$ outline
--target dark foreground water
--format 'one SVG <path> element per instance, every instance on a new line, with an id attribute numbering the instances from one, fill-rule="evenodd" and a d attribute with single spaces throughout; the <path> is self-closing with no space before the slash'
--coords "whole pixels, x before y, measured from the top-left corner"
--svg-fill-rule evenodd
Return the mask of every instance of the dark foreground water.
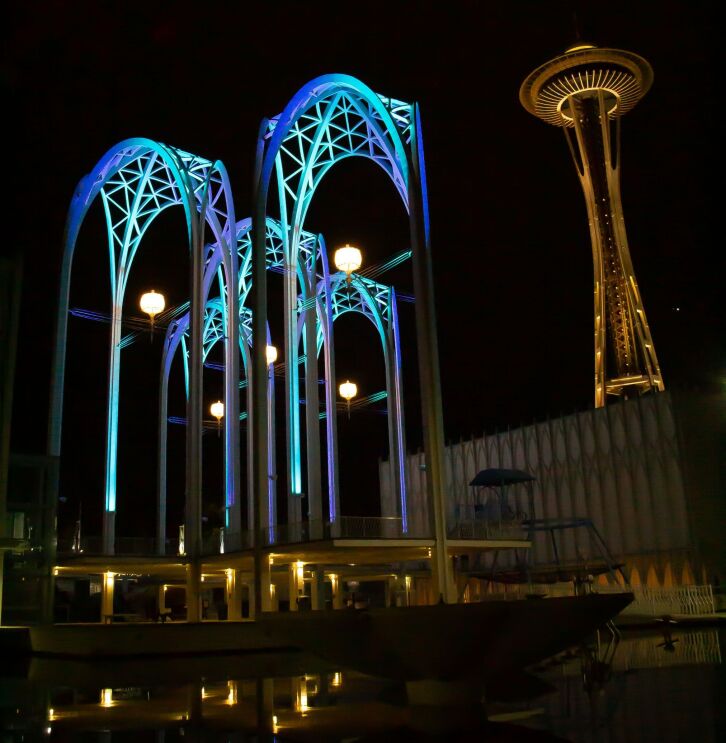
<path id="1" fill-rule="evenodd" d="M 0 660 L 0 742 L 9 741 L 255 741 L 371 741 L 386 740 L 499 741 L 567 741 L 592 743 L 707 743 L 726 740 L 722 709 L 726 706 L 726 681 L 722 659 L 724 630 L 704 629 L 675 632 L 670 643 L 657 633 L 626 634 L 616 646 L 605 642 L 548 662 L 523 675 L 502 680 L 487 690 L 485 703 L 458 706 L 410 705 L 404 685 L 330 666 L 300 653 L 101 663 L 36 658 L 18 664 Z"/>

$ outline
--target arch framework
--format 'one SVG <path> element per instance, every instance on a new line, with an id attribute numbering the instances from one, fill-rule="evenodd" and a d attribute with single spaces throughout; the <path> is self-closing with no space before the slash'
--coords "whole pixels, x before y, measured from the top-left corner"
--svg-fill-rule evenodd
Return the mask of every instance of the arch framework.
<path id="1" fill-rule="evenodd" d="M 298 377 L 289 361 L 297 351 L 298 323 L 302 314 L 308 348 L 314 343 L 313 312 L 306 301 L 302 313 L 297 303 L 296 276 L 306 262 L 301 259 L 301 237 L 312 198 L 323 177 L 338 162 L 352 156 L 366 157 L 381 167 L 391 179 L 409 215 L 414 283 L 424 439 L 427 461 L 427 483 L 433 508 L 437 548 L 434 563 L 434 579 L 445 601 L 456 601 L 452 570 L 447 555 L 444 513 L 444 441 L 430 253 L 428 213 L 423 145 L 418 106 L 376 94 L 360 81 L 347 75 L 326 75 L 309 82 L 294 96 L 281 114 L 262 123 L 258 140 L 253 227 L 253 361 L 255 375 L 261 375 L 265 367 L 264 348 L 258 339 L 262 337 L 267 316 L 267 300 L 265 266 L 265 229 L 271 184 L 276 183 L 286 269 L 285 312 L 286 389 L 288 441 L 288 487 L 291 499 L 302 495 Z M 263 386 L 253 389 L 253 485 L 257 502 L 265 497 L 267 456 L 263 423 L 268 405 Z M 308 494 L 310 505 L 320 501 L 311 477 L 316 462 L 308 460 Z M 303 271 L 303 300 L 311 298 L 313 274 L 308 270 Z M 314 441 L 308 424 L 308 457 L 315 456 Z M 255 588 L 258 607 L 264 599 L 259 581 Z M 261 551 L 256 551 L 257 568 L 261 568 Z M 259 527 L 259 508 L 256 512 L 255 528 Z"/>
<path id="2" fill-rule="evenodd" d="M 113 554 L 115 545 L 116 480 L 118 424 L 122 339 L 122 310 L 129 273 L 146 231 L 156 217 L 169 207 L 182 206 L 185 215 L 190 254 L 191 274 L 190 331 L 192 340 L 190 364 L 186 467 L 187 491 L 185 521 L 187 550 L 194 556 L 201 547 L 201 505 L 202 337 L 205 301 L 212 278 L 208 251 L 204 248 L 205 227 L 211 230 L 218 251 L 224 285 L 233 285 L 237 277 L 237 252 L 230 247 L 235 219 L 229 179 L 223 165 L 151 140 L 141 138 L 125 140 L 104 155 L 91 173 L 81 180 L 72 199 L 66 223 L 54 357 L 48 449 L 51 455 L 59 456 L 61 444 L 67 324 L 73 257 L 78 236 L 88 210 L 97 195 L 102 199 L 107 229 L 111 286 L 111 319 L 106 437 L 106 467 L 104 495 L 103 546 L 105 554 Z M 228 511 L 237 512 L 239 508 L 238 426 L 233 424 L 229 415 L 226 422 L 226 503 Z M 225 353 L 225 400 L 228 411 L 239 411 L 237 342 L 239 331 L 237 322 L 229 324 Z M 226 292 L 225 311 L 229 317 L 239 317 L 237 291 Z"/>

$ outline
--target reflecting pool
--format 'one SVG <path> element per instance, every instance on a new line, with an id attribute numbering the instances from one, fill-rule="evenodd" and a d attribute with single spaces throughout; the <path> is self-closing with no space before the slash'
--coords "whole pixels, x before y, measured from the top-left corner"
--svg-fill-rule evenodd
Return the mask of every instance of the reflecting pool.
<path id="1" fill-rule="evenodd" d="M 526 673 L 490 684 L 482 704 L 458 703 L 449 696 L 445 704 L 411 704 L 404 684 L 333 667 L 305 653 L 259 653 L 247 655 L 97 662 L 42 658 L 0 663 L 0 741 L 65 740 L 100 741 L 336 741 L 398 740 L 567 741 L 591 743 L 666 742 L 706 743 L 725 740 L 721 708 L 726 704 L 726 682 L 722 660 L 724 630 L 706 629 L 674 631 L 669 638 L 655 632 L 627 633 L 617 642 L 605 638 L 542 663 Z"/>

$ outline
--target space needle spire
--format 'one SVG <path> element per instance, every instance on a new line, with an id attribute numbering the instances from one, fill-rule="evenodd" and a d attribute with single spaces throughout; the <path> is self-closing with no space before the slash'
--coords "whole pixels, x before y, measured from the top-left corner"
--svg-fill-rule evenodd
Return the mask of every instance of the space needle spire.
<path id="1" fill-rule="evenodd" d="M 649 91 L 653 78 L 652 68 L 646 60 L 632 52 L 602 48 L 579 41 L 562 55 L 540 66 L 526 78 L 520 89 L 520 101 L 526 110 L 546 122 L 563 129 L 582 185 L 587 206 L 594 265 L 594 308 L 595 406 L 603 407 L 608 395 L 625 397 L 649 391 L 663 391 L 664 385 L 628 247 L 620 190 L 620 119 Z"/>

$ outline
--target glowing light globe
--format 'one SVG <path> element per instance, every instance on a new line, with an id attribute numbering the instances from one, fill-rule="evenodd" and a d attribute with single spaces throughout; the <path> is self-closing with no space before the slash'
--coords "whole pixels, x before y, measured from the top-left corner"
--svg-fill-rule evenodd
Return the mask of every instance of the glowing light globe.
<path id="1" fill-rule="evenodd" d="M 277 348 L 273 345 L 267 345 L 265 350 L 266 356 L 266 361 L 268 366 L 272 364 L 277 360 L 278 354 Z"/>
<path id="2" fill-rule="evenodd" d="M 218 423 L 224 416 L 224 403 L 220 401 L 216 401 L 210 405 L 210 412 L 213 417 L 217 419 Z"/>
<path id="3" fill-rule="evenodd" d="M 342 398 L 349 402 L 352 399 L 356 396 L 357 392 L 357 385 L 353 383 L 348 380 L 339 386 L 339 392 Z"/>
<path id="4" fill-rule="evenodd" d="M 141 310 L 152 318 L 164 310 L 165 306 L 165 299 L 163 294 L 155 292 L 153 289 L 151 291 L 143 294 L 140 299 L 140 306 Z"/>
<path id="5" fill-rule="evenodd" d="M 362 264 L 362 256 L 361 251 L 357 248 L 347 244 L 335 251 L 334 258 L 334 263 L 337 269 L 346 273 L 349 281 L 351 273 L 359 269 Z"/>

